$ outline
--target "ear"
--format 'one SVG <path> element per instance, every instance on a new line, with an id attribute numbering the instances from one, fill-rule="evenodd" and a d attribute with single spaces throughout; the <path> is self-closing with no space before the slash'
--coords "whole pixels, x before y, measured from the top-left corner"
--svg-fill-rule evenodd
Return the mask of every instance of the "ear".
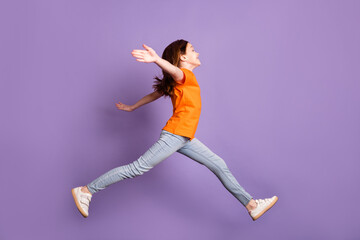
<path id="1" fill-rule="evenodd" d="M 180 60 L 183 61 L 187 60 L 187 57 L 184 55 L 180 55 Z"/>

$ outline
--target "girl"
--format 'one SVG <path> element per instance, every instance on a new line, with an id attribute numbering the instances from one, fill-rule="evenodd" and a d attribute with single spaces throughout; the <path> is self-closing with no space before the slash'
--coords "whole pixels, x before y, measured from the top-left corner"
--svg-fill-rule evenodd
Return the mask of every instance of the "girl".
<path id="1" fill-rule="evenodd" d="M 161 59 L 155 51 L 147 45 L 143 44 L 144 50 L 133 50 L 132 54 L 138 62 L 155 63 L 162 69 L 163 79 L 156 77 L 153 87 L 155 91 L 139 100 L 136 104 L 129 106 L 120 102 L 115 104 L 119 110 L 132 111 L 163 96 L 171 98 L 173 106 L 173 114 L 162 130 L 159 139 L 140 157 L 132 163 L 115 168 L 104 174 L 85 186 L 73 188 L 72 192 L 77 208 L 84 217 L 88 217 L 88 210 L 92 195 L 112 184 L 127 178 L 133 178 L 143 174 L 148 171 L 175 152 L 178 152 L 204 165 L 216 175 L 224 186 L 247 210 L 249 214 L 254 221 L 260 217 L 276 203 L 278 197 L 267 198 L 254 200 L 237 181 L 228 168 L 224 160 L 214 153 L 194 136 L 196 131 L 200 115 L 201 105 L 200 88 L 193 71 L 196 67 L 200 66 L 199 53 L 197 53 L 191 43 L 181 39 L 173 42 L 165 48 Z"/>

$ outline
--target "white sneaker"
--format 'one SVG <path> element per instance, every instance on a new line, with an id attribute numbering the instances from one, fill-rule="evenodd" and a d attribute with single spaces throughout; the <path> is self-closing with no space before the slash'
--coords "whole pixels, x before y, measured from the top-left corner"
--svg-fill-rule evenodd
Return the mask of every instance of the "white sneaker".
<path id="1" fill-rule="evenodd" d="M 80 212 L 85 218 L 88 217 L 89 213 L 88 211 L 89 209 L 89 205 L 91 201 L 92 196 L 91 194 L 82 192 L 81 189 L 83 187 L 77 187 L 72 189 L 72 194 L 75 201 L 77 207 Z"/>
<path id="2" fill-rule="evenodd" d="M 256 204 L 257 202 L 257 207 L 253 210 L 249 212 L 249 213 L 253 220 L 254 221 L 264 214 L 267 211 L 277 202 L 278 198 L 277 196 L 273 196 L 272 198 L 258 199 L 255 200 Z"/>

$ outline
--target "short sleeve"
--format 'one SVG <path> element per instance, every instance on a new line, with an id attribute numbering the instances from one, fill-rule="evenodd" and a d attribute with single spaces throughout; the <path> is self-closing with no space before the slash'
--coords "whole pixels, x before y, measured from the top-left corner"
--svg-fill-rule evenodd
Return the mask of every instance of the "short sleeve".
<path id="1" fill-rule="evenodd" d="M 176 82 L 181 85 L 185 84 L 187 79 L 188 79 L 190 75 L 190 71 L 184 68 L 180 68 L 180 69 L 183 73 L 183 76 L 184 74 L 182 81 L 180 82 Z"/>

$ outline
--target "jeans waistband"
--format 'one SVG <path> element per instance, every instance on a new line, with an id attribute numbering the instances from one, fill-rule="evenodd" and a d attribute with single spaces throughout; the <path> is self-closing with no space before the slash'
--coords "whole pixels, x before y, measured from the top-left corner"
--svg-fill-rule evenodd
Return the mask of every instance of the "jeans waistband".
<path id="1" fill-rule="evenodd" d="M 165 130 L 162 130 L 162 132 L 168 133 L 168 134 L 180 137 L 184 138 L 188 140 L 191 138 L 187 137 L 175 134 Z"/>

